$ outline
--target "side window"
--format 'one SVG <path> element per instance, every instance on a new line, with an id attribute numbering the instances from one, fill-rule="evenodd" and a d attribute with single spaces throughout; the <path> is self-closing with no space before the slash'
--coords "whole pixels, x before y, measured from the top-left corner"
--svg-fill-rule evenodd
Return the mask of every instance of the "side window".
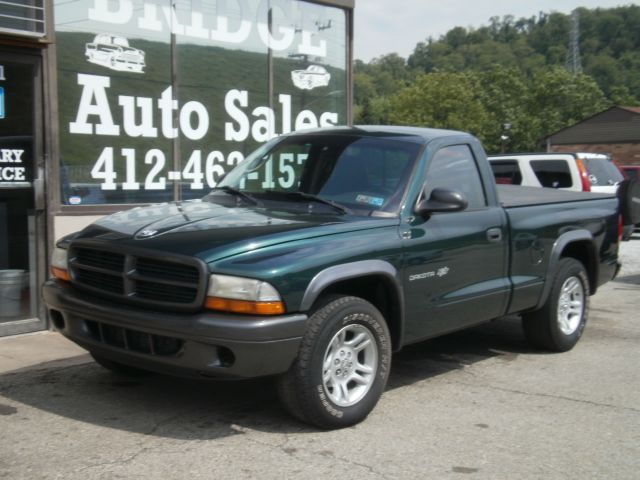
<path id="1" fill-rule="evenodd" d="M 490 162 L 491 167 L 497 184 L 517 185 L 521 185 L 522 181 L 522 176 L 517 160 L 502 160 L 500 161 L 494 161 Z"/>
<path id="2" fill-rule="evenodd" d="M 461 191 L 467 198 L 469 205 L 468 209 L 478 209 L 487 206 L 482 183 L 473 154 L 467 145 L 455 145 L 440 149 L 432 158 L 428 168 L 425 190 L 426 199 L 430 196 L 431 191 L 436 188 L 443 188 Z"/>
<path id="3" fill-rule="evenodd" d="M 572 179 L 568 163 L 563 160 L 532 160 L 530 163 L 531 167 L 542 186 L 552 188 L 566 188 L 572 186 Z"/>

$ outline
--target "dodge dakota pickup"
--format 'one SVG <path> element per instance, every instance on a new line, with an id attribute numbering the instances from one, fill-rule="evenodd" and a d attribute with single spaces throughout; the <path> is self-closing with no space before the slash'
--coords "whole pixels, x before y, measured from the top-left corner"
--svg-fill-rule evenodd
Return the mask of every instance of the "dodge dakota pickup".
<path id="1" fill-rule="evenodd" d="M 152 205 L 113 214 L 58 242 L 51 258 L 52 277 L 42 289 L 53 325 L 59 332 L 89 351 L 98 364 L 116 372 L 134 374 L 149 371 L 202 378 L 246 378 L 273 375 L 284 407 L 297 418 L 322 428 L 341 428 L 364 420 L 385 390 L 393 353 L 410 344 L 512 314 L 521 314 L 525 338 L 535 347 L 558 352 L 572 349 L 582 335 L 587 321 L 589 296 L 617 274 L 621 226 L 638 216 L 634 201 L 614 195 L 497 185 L 478 139 L 462 132 L 404 127 L 344 127 L 288 134 L 269 141 L 244 160 L 201 200 Z M 637 201 L 637 188 L 631 186 L 623 189 Z"/>

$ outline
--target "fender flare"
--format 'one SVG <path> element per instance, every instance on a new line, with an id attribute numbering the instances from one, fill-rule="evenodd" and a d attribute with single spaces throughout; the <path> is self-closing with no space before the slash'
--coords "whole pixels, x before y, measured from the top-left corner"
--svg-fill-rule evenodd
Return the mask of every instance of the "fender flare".
<path id="1" fill-rule="evenodd" d="M 404 294 L 399 272 L 391 263 L 381 260 L 364 260 L 332 266 L 317 273 L 312 279 L 305 292 L 299 309 L 304 312 L 308 311 L 324 290 L 331 285 L 341 281 L 362 277 L 375 275 L 384 277 L 394 290 L 398 300 L 396 321 L 387 318 L 392 335 L 395 339 L 394 343 L 394 351 L 398 351 L 403 344 L 404 328 Z"/>
<path id="2" fill-rule="evenodd" d="M 341 281 L 364 276 L 377 275 L 381 275 L 387 278 L 395 288 L 402 307 L 403 303 L 403 292 L 397 269 L 391 263 L 381 260 L 364 260 L 332 266 L 321 271 L 314 276 L 307 287 L 300 306 L 301 311 L 306 311 L 310 309 L 319 296 L 322 291 L 332 284 Z"/>
<path id="3" fill-rule="evenodd" d="M 552 283 L 552 276 L 556 271 L 563 251 L 569 244 L 580 241 L 587 241 L 591 246 L 588 253 L 593 257 L 595 254 L 595 248 L 593 236 L 588 230 L 582 229 L 577 229 L 561 234 L 554 243 L 550 255 L 546 274 L 546 278 L 541 296 L 535 308 L 536 310 L 542 308 L 551 293 Z M 594 267 L 598 268 L 597 258 L 592 258 Z M 593 274 L 587 271 L 591 283 Z M 590 293 L 591 294 L 595 293 L 595 286 Z M 597 272 L 595 272 L 595 278 L 597 278 Z M 589 266 L 585 265 L 585 268 Z"/>

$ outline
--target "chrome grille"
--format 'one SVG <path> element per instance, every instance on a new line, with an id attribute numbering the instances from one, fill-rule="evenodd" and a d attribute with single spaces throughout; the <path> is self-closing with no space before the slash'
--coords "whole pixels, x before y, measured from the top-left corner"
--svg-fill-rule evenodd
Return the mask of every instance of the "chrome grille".
<path id="1" fill-rule="evenodd" d="M 161 254 L 146 251 L 117 249 L 111 246 L 78 244 L 74 242 L 69 249 L 69 266 L 73 284 L 82 289 L 88 290 L 99 295 L 136 304 L 172 308 L 178 310 L 191 310 L 201 307 L 204 299 L 204 286 L 206 282 L 206 265 L 196 258 Z"/>

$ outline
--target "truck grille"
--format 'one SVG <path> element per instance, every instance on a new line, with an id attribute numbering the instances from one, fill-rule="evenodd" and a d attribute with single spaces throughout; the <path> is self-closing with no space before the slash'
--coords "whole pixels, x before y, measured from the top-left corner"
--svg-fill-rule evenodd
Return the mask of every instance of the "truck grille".
<path id="1" fill-rule="evenodd" d="M 203 304 L 206 273 L 206 265 L 193 257 L 173 256 L 144 251 L 117 251 L 111 247 L 77 244 L 73 243 L 69 251 L 69 265 L 73 285 L 103 296 L 136 304 L 183 310 L 199 308 Z"/>

